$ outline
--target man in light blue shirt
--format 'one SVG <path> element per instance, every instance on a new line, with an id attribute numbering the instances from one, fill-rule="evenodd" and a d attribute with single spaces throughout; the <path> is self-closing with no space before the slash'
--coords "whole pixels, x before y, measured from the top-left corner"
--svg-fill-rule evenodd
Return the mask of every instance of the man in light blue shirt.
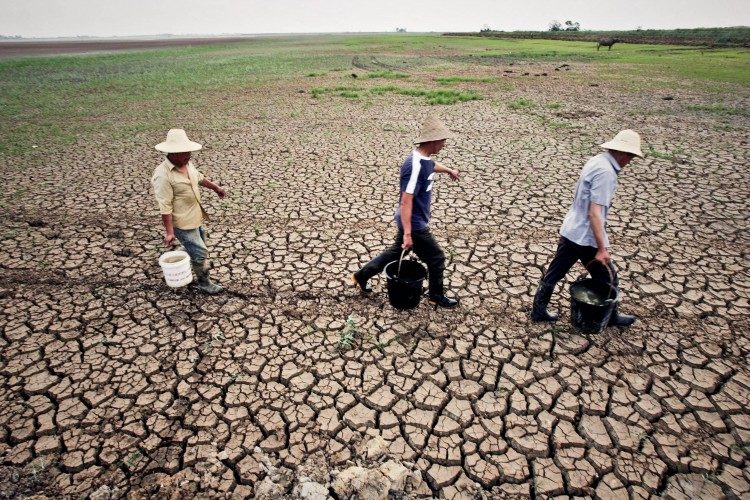
<path id="1" fill-rule="evenodd" d="M 616 135 L 614 139 L 601 145 L 606 151 L 590 159 L 583 168 L 576 187 L 574 200 L 563 222 L 560 232 L 561 236 L 556 253 L 541 281 L 535 295 L 531 316 L 532 321 L 555 321 L 557 316 L 549 313 L 546 309 L 555 286 L 567 273 L 577 261 L 581 261 L 594 279 L 604 281 L 617 289 L 618 279 L 608 251 L 609 241 L 606 229 L 606 221 L 617 186 L 618 174 L 635 156 L 642 157 L 640 136 L 632 130 L 623 130 Z M 629 326 L 636 320 L 634 316 L 621 314 L 615 309 L 609 322 L 609 326 Z"/>

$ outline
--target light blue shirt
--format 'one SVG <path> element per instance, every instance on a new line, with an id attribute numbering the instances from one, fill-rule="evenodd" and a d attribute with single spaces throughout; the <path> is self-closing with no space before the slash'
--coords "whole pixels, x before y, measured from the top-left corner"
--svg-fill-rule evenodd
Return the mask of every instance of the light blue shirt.
<path id="1" fill-rule="evenodd" d="M 609 248 L 609 241 L 606 229 L 607 218 L 617 186 L 617 178 L 621 168 L 610 152 L 605 152 L 591 158 L 582 169 L 576 188 L 574 200 L 562 224 L 560 231 L 560 235 L 579 245 L 597 247 L 589 216 L 589 207 L 592 202 L 603 206 L 604 234 L 605 245 Z"/>

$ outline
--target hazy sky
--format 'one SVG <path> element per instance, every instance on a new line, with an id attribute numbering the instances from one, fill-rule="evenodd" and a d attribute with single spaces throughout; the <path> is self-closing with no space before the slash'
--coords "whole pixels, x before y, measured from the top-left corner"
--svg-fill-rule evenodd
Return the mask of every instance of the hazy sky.
<path id="1" fill-rule="evenodd" d="M 399 26 L 411 31 L 476 31 L 485 26 L 501 30 L 545 30 L 552 19 L 578 21 L 583 29 L 679 28 L 750 25 L 750 0 L 429 0 L 275 0 L 0 0 L 0 35 L 18 35 L 26 37 L 69 36 L 116 36 L 162 34 L 281 33 L 298 32 L 393 31 Z"/>

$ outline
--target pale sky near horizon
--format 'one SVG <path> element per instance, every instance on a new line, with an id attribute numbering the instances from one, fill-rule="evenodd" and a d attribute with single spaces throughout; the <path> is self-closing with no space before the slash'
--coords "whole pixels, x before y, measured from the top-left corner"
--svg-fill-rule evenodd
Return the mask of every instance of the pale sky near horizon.
<path id="1" fill-rule="evenodd" d="M 750 0 L 598 0 L 384 0 L 361 2 L 354 0 L 93 0 L 0 0 L 0 35 L 30 37 L 113 36 L 138 36 L 162 34 L 197 34 L 351 32 L 393 31 L 400 26 L 412 32 L 441 31 L 477 31 L 485 26 L 499 30 L 546 30 L 551 20 L 571 20 L 579 22 L 583 30 L 661 29 L 750 25 Z"/>

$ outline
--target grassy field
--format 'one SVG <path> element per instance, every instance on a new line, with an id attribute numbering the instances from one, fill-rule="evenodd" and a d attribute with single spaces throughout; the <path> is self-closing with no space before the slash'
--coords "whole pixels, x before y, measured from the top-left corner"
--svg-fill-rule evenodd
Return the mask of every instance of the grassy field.
<path id="1" fill-rule="evenodd" d="M 525 61 L 586 63 L 597 67 L 603 78 L 628 81 L 628 74 L 613 69 L 627 67 L 639 75 L 638 88 L 667 87 L 679 81 L 681 85 L 726 85 L 750 86 L 750 51 L 746 49 L 712 49 L 663 45 L 618 45 L 614 51 L 595 51 L 590 42 L 391 34 L 387 35 L 286 37 L 254 40 L 241 43 L 115 53 L 8 59 L 0 61 L 0 126 L 4 131 L 0 138 L 0 155 L 14 155 L 34 145 L 54 148 L 94 134 L 121 136 L 148 130 L 163 129 L 184 113 L 199 113 L 221 100 L 222 95 L 277 82 L 302 80 L 313 95 L 332 93 L 355 99 L 364 94 L 393 93 L 423 98 L 428 105 L 446 105 L 481 97 L 472 89 L 452 92 L 444 87 L 457 84 L 508 85 L 494 77 L 476 77 L 457 74 L 458 69 Z M 413 72 L 434 72 L 431 86 L 409 84 Z M 316 83 L 316 78 L 340 74 L 341 86 L 324 87 Z M 360 77 L 352 88 L 352 72 Z"/>

